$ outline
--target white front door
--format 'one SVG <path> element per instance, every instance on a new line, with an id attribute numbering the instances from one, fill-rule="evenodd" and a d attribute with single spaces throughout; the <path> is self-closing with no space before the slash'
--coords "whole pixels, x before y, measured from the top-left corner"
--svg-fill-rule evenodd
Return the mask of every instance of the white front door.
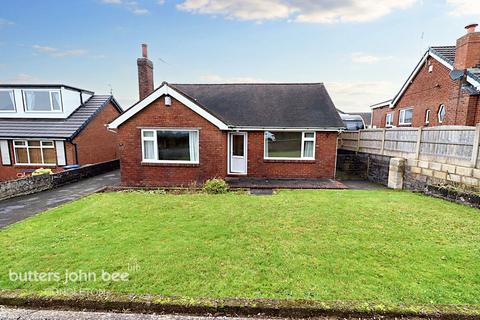
<path id="1" fill-rule="evenodd" d="M 229 133 L 229 173 L 236 174 L 247 174 L 247 133 L 238 133 Z"/>

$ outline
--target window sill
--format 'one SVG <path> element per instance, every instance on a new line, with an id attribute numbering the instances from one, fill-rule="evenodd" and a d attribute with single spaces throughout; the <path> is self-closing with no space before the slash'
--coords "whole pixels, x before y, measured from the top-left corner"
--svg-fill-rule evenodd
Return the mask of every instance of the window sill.
<path id="1" fill-rule="evenodd" d="M 264 163 L 300 163 L 311 164 L 316 163 L 316 160 L 314 159 L 263 159 Z"/>
<path id="2" fill-rule="evenodd" d="M 141 162 L 141 165 L 144 166 L 148 166 L 171 167 L 198 167 L 201 165 L 198 163 L 176 163 L 152 162 Z"/>
<path id="3" fill-rule="evenodd" d="M 19 164 L 17 163 L 12 165 L 15 167 L 19 167 L 23 168 L 28 167 L 55 167 L 58 165 L 54 164 Z"/>

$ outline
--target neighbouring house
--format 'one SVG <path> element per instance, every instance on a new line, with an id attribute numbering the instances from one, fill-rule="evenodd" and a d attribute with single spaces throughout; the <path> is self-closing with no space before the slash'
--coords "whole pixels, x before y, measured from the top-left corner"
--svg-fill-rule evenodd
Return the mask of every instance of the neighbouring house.
<path id="1" fill-rule="evenodd" d="M 212 177 L 299 178 L 335 178 L 337 136 L 343 124 L 323 84 L 319 83 L 289 84 L 172 84 L 165 82 L 154 91 L 153 66 L 147 55 L 147 48 L 144 44 L 142 57 L 137 60 L 139 80 L 140 101 L 134 105 L 110 124 L 109 128 L 118 132 L 122 182 L 125 186 L 176 186 L 202 182 Z"/>
<path id="2" fill-rule="evenodd" d="M 476 24 L 466 26 L 467 34 L 457 40 L 456 46 L 442 46 L 430 47 L 393 100 L 371 106 L 373 113 L 372 126 L 380 128 L 396 126 L 409 126 L 418 127 L 448 125 L 454 125 L 473 126 L 480 123 L 480 32 L 475 32 Z"/>
<path id="3" fill-rule="evenodd" d="M 371 119 L 372 113 L 370 112 L 344 112 L 338 109 L 337 110 L 341 118 L 344 123 L 346 130 L 358 130 L 363 129 L 370 128 L 371 124 Z"/>
<path id="4" fill-rule="evenodd" d="M 106 125 L 122 113 L 122 109 L 111 95 L 97 95 L 93 92 L 64 85 L 52 85 L 46 84 L 38 85 L 0 84 L 0 152 L 1 156 L 0 171 L 0 181 L 13 179 L 30 174 L 34 170 L 40 168 L 49 168 L 56 172 L 69 165 L 83 165 L 104 162 L 117 159 L 117 134 L 108 131 Z"/>

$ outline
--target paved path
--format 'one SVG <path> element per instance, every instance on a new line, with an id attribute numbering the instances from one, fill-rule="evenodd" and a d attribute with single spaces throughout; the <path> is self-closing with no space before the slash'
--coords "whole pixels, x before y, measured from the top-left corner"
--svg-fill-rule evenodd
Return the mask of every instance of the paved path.
<path id="1" fill-rule="evenodd" d="M 0 229 L 8 225 L 22 220 L 45 210 L 56 207 L 64 203 L 69 202 L 89 194 L 93 193 L 106 186 L 119 184 L 120 180 L 120 172 L 117 170 L 73 183 L 54 189 L 33 194 L 0 201 Z"/>
<path id="2" fill-rule="evenodd" d="M 85 312 L 59 311 L 48 311 L 21 309 L 2 308 L 0 305 L 0 320 L 65 320 L 69 319 L 82 320 L 157 320 L 251 320 L 254 318 L 242 318 L 220 317 L 203 317 L 181 316 L 159 315 L 132 314 Z M 314 319 L 318 320 L 336 320 L 340 318 L 322 317 Z M 260 319 L 263 320 L 269 320 L 267 319 Z M 277 320 L 283 320 L 281 319 L 274 319 Z"/>

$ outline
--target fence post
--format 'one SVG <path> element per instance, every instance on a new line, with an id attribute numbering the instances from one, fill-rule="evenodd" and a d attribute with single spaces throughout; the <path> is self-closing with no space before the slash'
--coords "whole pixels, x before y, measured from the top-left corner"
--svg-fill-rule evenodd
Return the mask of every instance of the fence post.
<path id="1" fill-rule="evenodd" d="M 480 137 L 480 124 L 477 124 L 475 130 L 475 134 L 473 144 L 473 148 L 471 162 L 471 166 L 475 168 L 478 160 L 479 151 Z"/>
<path id="2" fill-rule="evenodd" d="M 417 137 L 416 151 L 415 158 L 417 161 L 419 158 L 421 147 L 422 137 L 423 129 L 424 128 L 420 127 L 417 132 L 418 136 Z"/>
<path id="3" fill-rule="evenodd" d="M 361 130 L 359 130 L 357 134 L 357 146 L 356 151 L 359 152 L 360 150 L 360 146 L 361 134 Z"/>
<path id="4" fill-rule="evenodd" d="M 383 155 L 384 155 L 384 150 L 386 135 L 386 130 L 384 127 L 382 130 L 382 136 L 381 147 L 380 154 Z"/>

